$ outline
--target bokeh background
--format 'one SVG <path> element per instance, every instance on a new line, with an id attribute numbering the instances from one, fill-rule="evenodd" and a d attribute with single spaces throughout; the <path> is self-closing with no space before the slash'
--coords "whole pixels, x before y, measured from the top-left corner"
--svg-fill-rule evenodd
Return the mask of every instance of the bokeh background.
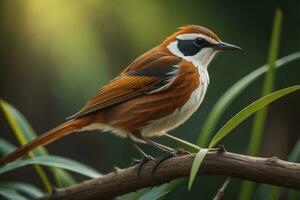
<path id="1" fill-rule="evenodd" d="M 228 87 L 245 75 L 266 63 L 275 7 L 281 7 L 283 11 L 283 25 L 279 57 L 298 51 L 300 47 L 300 1 L 292 0 L 279 2 L 273 1 L 222 1 L 212 0 L 208 1 L 190 0 L 186 1 L 164 0 L 142 1 L 138 0 L 126 1 L 121 0 L 109 1 L 87 0 L 83 1 L 59 0 L 18 0 L 14 1 L 2 0 L 0 4 L 0 97 L 12 104 L 22 112 L 37 132 L 41 133 L 52 128 L 80 109 L 88 98 L 94 95 L 97 90 L 123 69 L 140 54 L 157 45 L 166 37 L 175 31 L 177 27 L 188 24 L 196 24 L 206 26 L 218 34 L 222 40 L 242 47 L 243 51 L 223 53 L 217 56 L 209 67 L 211 82 L 206 97 L 199 110 L 182 126 L 171 133 L 190 142 L 195 142 L 205 118 L 215 102 Z M 129 165 L 132 157 L 136 157 L 136 153 L 126 141 L 111 134 L 96 131 L 70 135 L 46 147 L 52 154 L 64 156 L 80 161 L 97 169 L 103 173 L 110 172 L 114 165 L 123 168 Z M 284 159 L 300 136 L 299 116 L 300 112 L 300 95 L 296 92 L 272 104 L 269 109 L 260 156 L 277 156 Z M 202 177 L 197 179 L 191 192 L 187 192 L 187 181 L 170 193 L 167 199 L 194 199 L 200 195 L 204 199 L 211 199 L 226 177 Z M 250 118 L 236 129 L 232 135 L 222 142 L 228 150 L 242 154 L 246 152 L 253 118 Z M 245 91 L 228 109 L 219 124 L 218 129 L 238 111 L 259 97 L 261 93 L 262 77 Z M 275 90 L 300 83 L 300 60 L 278 69 L 276 77 Z M 12 180 L 24 180 L 41 185 L 34 171 L 28 167 L 3 177 Z M 0 113 L 0 135 L 12 143 L 18 144 L 2 113 Z M 239 180 L 233 180 L 226 191 L 226 199 L 236 199 L 241 185 Z M 145 145 L 144 150 L 155 155 L 160 154 Z M 157 139 L 163 143 L 174 146 L 169 140 Z M 84 180 L 82 176 L 74 175 L 80 180 Z"/>

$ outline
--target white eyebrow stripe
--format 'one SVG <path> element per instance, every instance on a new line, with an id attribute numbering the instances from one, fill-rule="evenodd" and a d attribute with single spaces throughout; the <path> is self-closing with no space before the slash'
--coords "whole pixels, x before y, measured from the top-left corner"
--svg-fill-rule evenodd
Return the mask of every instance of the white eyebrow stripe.
<path id="1" fill-rule="evenodd" d="M 185 57 L 182 52 L 178 49 L 178 42 L 177 40 L 172 42 L 171 42 L 167 47 L 171 53 L 172 53 L 177 56 L 181 58 L 185 58 Z"/>
<path id="2" fill-rule="evenodd" d="M 202 34 L 191 33 L 189 34 L 182 34 L 177 36 L 176 38 L 182 40 L 192 40 L 198 38 L 203 38 L 209 42 L 213 44 L 219 43 L 217 41 L 207 36 Z"/>

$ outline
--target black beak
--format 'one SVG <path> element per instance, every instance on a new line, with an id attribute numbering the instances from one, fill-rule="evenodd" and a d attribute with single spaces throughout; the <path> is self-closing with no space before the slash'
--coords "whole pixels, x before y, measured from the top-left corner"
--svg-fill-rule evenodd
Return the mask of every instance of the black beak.
<path id="1" fill-rule="evenodd" d="M 213 48 L 216 50 L 226 51 L 229 50 L 241 50 L 241 48 L 237 46 L 223 42 L 221 42 L 219 43 L 214 45 Z"/>

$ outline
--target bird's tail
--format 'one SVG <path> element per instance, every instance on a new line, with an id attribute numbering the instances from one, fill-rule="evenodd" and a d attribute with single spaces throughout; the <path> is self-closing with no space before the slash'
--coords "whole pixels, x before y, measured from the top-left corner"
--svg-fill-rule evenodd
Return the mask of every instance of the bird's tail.
<path id="1" fill-rule="evenodd" d="M 44 146 L 68 134 L 79 130 L 83 127 L 82 120 L 81 122 L 79 118 L 78 120 L 74 119 L 76 120 L 71 120 L 67 122 L 62 124 L 55 128 L 45 133 L 28 143 L 9 154 L 3 159 L 0 162 L 0 167 L 5 165 L 19 158 L 27 153 L 32 150 L 40 146 Z"/>

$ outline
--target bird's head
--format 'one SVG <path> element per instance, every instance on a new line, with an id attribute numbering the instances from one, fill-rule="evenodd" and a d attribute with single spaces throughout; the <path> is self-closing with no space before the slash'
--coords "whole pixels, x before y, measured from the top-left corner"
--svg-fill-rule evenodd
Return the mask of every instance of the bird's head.
<path id="1" fill-rule="evenodd" d="M 162 46 L 167 48 L 172 54 L 193 63 L 198 66 L 200 65 L 206 68 L 210 62 L 217 52 L 221 51 L 234 50 L 239 50 L 242 49 L 234 45 L 223 42 L 220 39 L 217 35 L 208 29 L 200 26 L 194 25 L 188 25 L 182 27 L 175 33 L 166 39 L 162 44 Z"/>

